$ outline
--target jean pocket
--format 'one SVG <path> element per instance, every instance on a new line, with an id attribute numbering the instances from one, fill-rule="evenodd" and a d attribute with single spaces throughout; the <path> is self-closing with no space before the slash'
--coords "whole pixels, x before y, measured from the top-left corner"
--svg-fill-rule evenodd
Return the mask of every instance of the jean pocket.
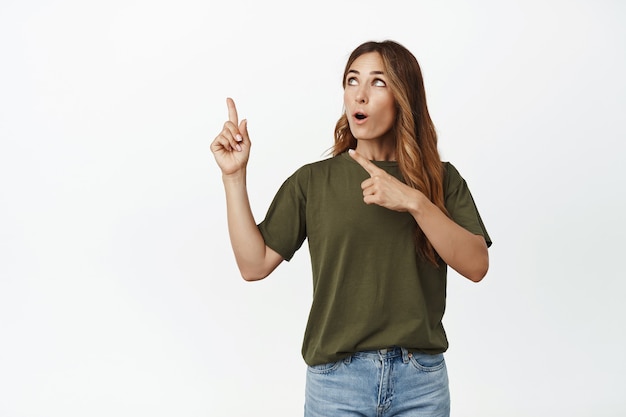
<path id="1" fill-rule="evenodd" d="M 331 373 L 335 371 L 340 367 L 343 362 L 343 360 L 339 360 L 339 361 L 322 364 L 316 365 L 309 365 L 308 368 L 309 371 L 316 374 L 327 374 Z"/>
<path id="2" fill-rule="evenodd" d="M 412 353 L 410 359 L 410 363 L 417 369 L 424 372 L 432 372 L 442 370 L 445 366 L 444 354 L 437 354 L 433 355 L 418 353 Z"/>

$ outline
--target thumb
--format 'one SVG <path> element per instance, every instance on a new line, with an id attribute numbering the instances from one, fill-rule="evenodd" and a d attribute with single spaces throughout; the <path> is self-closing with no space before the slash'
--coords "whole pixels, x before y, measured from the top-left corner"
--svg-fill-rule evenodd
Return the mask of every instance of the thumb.
<path id="1" fill-rule="evenodd" d="M 239 125 L 239 130 L 243 137 L 245 142 L 250 142 L 248 131 L 248 123 L 247 119 L 245 119 L 241 121 Z"/>

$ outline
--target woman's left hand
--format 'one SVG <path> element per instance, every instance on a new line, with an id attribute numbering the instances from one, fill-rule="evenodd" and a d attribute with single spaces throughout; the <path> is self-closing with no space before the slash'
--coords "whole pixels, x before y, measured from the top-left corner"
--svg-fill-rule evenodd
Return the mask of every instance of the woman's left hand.
<path id="1" fill-rule="evenodd" d="M 391 210 L 402 212 L 410 211 L 414 209 L 421 197 L 425 197 L 421 192 L 403 183 L 393 176 L 377 166 L 369 160 L 353 150 L 348 150 L 351 157 L 363 167 L 368 173 L 371 176 L 360 184 L 363 191 L 364 202 L 367 204 L 375 204 Z"/>
<path id="2" fill-rule="evenodd" d="M 487 246 L 483 236 L 472 233 L 456 223 L 447 216 L 420 191 L 408 186 L 378 167 L 366 158 L 351 149 L 348 153 L 369 173 L 370 177 L 361 183 L 365 204 L 375 204 L 396 211 L 410 212 L 425 235 L 444 262 L 462 275 L 475 282 L 481 281 L 487 272 L 489 265 L 489 260 Z"/>

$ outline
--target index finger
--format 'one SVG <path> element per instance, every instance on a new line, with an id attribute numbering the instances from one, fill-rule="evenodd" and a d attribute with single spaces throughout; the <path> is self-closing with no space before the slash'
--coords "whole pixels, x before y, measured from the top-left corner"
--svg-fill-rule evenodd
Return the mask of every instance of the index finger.
<path id="1" fill-rule="evenodd" d="M 361 155 L 351 148 L 348 152 L 354 160 L 358 163 L 372 176 L 376 174 L 380 169 L 376 165 L 366 158 Z"/>
<path id="2" fill-rule="evenodd" d="M 238 126 L 238 116 L 235 104 L 232 98 L 227 98 L 228 115 L 229 121 L 233 123 L 237 126 Z"/>

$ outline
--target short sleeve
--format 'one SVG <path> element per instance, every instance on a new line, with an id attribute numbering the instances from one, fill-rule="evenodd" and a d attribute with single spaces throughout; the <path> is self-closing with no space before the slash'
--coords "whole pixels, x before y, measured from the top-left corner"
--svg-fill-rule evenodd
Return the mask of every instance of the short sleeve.
<path id="1" fill-rule="evenodd" d="M 485 238 L 487 246 L 491 246 L 492 242 L 479 213 L 466 181 L 461 176 L 457 169 L 451 163 L 447 162 L 444 165 L 445 174 L 444 181 L 445 205 L 451 218 L 458 224 L 474 234 L 481 235 Z"/>
<path id="2" fill-rule="evenodd" d="M 258 226 L 267 246 L 279 253 L 285 260 L 289 261 L 301 246 L 306 238 L 306 189 L 308 177 L 306 169 L 302 168 L 297 171 L 282 184 L 269 207 L 264 220 Z"/>

